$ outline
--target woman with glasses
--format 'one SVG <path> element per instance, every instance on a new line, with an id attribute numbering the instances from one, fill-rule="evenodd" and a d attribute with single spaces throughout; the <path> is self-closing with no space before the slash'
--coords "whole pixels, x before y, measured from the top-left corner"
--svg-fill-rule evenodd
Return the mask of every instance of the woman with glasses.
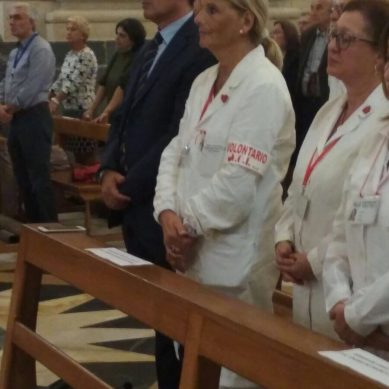
<path id="1" fill-rule="evenodd" d="M 345 184 L 341 206 L 336 216 L 334 226 L 333 239 L 328 248 L 323 273 L 323 278 L 327 309 L 330 313 L 336 333 L 348 344 L 361 346 L 366 345 L 373 347 L 372 351 L 385 350 L 379 352 L 380 356 L 389 359 L 389 312 L 388 308 L 389 294 L 389 180 L 389 129 L 388 104 L 386 100 L 386 108 L 379 127 L 372 128 L 366 143 L 362 148 Z M 381 44 L 381 54 L 385 59 L 384 88 L 387 99 L 389 96 L 389 23 L 383 33 Z M 381 340 L 371 345 L 371 334 L 380 334 Z M 386 333 L 386 339 L 381 337 Z"/>
<path id="2" fill-rule="evenodd" d="M 329 34 L 328 57 L 328 73 L 344 82 L 347 92 L 325 104 L 318 113 L 311 126 L 300 151 L 288 197 L 284 205 L 283 215 L 276 226 L 276 248 L 277 264 L 284 280 L 293 282 L 293 315 L 296 322 L 313 330 L 337 338 L 325 309 L 322 281 L 322 272 L 324 255 L 329 242 L 331 229 L 337 208 L 339 207 L 344 180 L 361 146 L 374 128 L 380 125 L 381 116 L 380 112 L 387 106 L 380 82 L 380 76 L 376 70 L 379 64 L 378 57 L 378 39 L 389 17 L 389 3 L 383 0 L 356 0 L 348 3 L 336 24 Z"/>

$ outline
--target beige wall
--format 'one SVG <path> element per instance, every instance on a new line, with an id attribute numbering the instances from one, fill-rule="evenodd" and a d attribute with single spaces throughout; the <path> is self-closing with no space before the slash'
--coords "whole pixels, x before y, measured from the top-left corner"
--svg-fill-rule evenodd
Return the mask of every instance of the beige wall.
<path id="1" fill-rule="evenodd" d="M 42 35 L 46 37 L 51 41 L 64 41 L 66 19 L 71 15 L 76 14 L 80 14 L 88 18 L 92 25 L 91 40 L 109 40 L 113 38 L 114 34 L 114 26 L 121 19 L 128 17 L 135 17 L 144 21 L 149 36 L 153 34 L 155 30 L 155 26 L 143 19 L 140 0 L 42 0 L 38 1 L 29 1 L 36 9 L 39 15 L 38 30 Z M 272 18 L 290 18 L 296 20 L 302 12 L 308 8 L 309 1 L 305 0 L 270 0 L 271 14 Z M 7 19 L 8 9 L 15 1 L 11 0 L 0 1 L 0 33 L 6 41 L 13 40 L 9 32 Z"/>

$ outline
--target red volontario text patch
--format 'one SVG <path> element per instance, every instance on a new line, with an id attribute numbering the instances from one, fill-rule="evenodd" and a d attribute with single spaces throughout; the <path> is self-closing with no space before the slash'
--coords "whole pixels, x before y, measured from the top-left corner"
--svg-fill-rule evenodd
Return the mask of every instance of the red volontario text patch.
<path id="1" fill-rule="evenodd" d="M 269 159 L 268 154 L 260 150 L 250 146 L 246 144 L 232 142 L 227 145 L 227 151 L 226 162 L 240 165 L 256 172 L 262 174 L 265 167 Z"/>

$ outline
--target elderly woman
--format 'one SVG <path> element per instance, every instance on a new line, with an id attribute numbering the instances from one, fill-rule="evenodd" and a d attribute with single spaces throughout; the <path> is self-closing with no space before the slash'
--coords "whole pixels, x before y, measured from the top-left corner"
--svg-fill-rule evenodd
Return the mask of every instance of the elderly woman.
<path id="1" fill-rule="evenodd" d="M 201 46 L 210 50 L 220 63 L 205 71 L 194 81 L 177 137 L 173 139 L 162 155 L 154 200 L 155 216 L 162 226 L 168 261 L 173 267 L 194 279 L 224 293 L 255 304 L 267 310 L 272 310 L 272 295 L 278 276 L 273 260 L 273 230 L 275 221 L 281 210 L 281 180 L 285 174 L 294 145 L 294 115 L 288 90 L 280 72 L 266 57 L 262 44 L 265 40 L 269 53 L 275 43 L 265 36 L 268 10 L 263 0 L 198 0 L 195 20 L 199 28 Z M 229 372 L 222 371 L 221 387 L 253 387 Z"/>
<path id="2" fill-rule="evenodd" d="M 352 164 L 359 150 L 370 134 L 381 122 L 381 112 L 386 103 L 380 83 L 380 77 L 376 70 L 379 64 L 378 57 L 378 39 L 389 17 L 389 4 L 383 0 L 355 0 L 347 4 L 343 13 L 329 35 L 328 58 L 328 73 L 343 81 L 348 93 L 326 103 L 318 113 L 311 126 L 299 154 L 288 198 L 285 203 L 283 214 L 276 226 L 276 246 L 277 264 L 285 280 L 294 281 L 293 296 L 293 315 L 296 322 L 315 331 L 337 338 L 325 309 L 322 279 L 322 273 L 324 257 L 329 241 L 333 221 L 341 200 L 343 185 Z"/>
<path id="3" fill-rule="evenodd" d="M 96 58 L 94 53 L 86 44 L 87 40 L 89 36 L 90 28 L 88 21 L 83 17 L 79 16 L 69 17 L 66 29 L 66 38 L 71 48 L 65 58 L 58 78 L 51 87 L 50 109 L 53 114 L 59 113 L 59 109 L 61 105 L 63 115 L 77 118 L 81 118 L 83 113 L 92 103 L 95 98 L 95 88 L 97 71 L 98 67 Z M 96 159 L 97 143 L 91 140 L 78 137 L 69 137 L 64 144 L 64 147 L 67 152 L 71 162 L 78 162 L 88 164 L 94 163 Z"/>
<path id="4" fill-rule="evenodd" d="M 138 51 L 143 45 L 145 41 L 146 32 L 142 24 L 138 19 L 128 18 L 119 22 L 116 26 L 116 44 L 117 50 L 108 65 L 107 69 L 102 77 L 99 81 L 99 85 L 97 90 L 96 97 L 90 107 L 83 113 L 83 118 L 87 120 L 91 120 L 96 112 L 99 108 L 103 109 L 97 119 L 96 122 L 108 122 L 109 116 L 113 113 L 107 107 L 111 100 L 117 87 L 120 86 L 123 79 L 127 80 L 129 71 L 135 56 Z"/>
<path id="5" fill-rule="evenodd" d="M 388 308 L 389 294 L 389 263 L 388 259 L 389 245 L 389 172 L 388 168 L 389 154 L 389 130 L 388 105 L 387 100 L 384 114 L 385 118 L 378 125 L 370 129 L 371 133 L 351 171 L 344 187 L 342 203 L 335 220 L 333 241 L 329 245 L 324 266 L 323 277 L 327 308 L 334 322 L 334 328 L 340 338 L 351 345 L 368 345 L 372 351 L 389 360 L 389 312 Z M 389 99 L 389 23 L 382 37 L 381 51 L 386 63 L 384 89 Z M 386 341 L 382 339 L 371 344 L 372 337 L 367 335 L 381 333 L 386 334 Z M 386 348 L 386 352 L 378 350 Z"/>
<path id="6" fill-rule="evenodd" d="M 67 54 L 65 58 L 58 78 L 51 87 L 51 92 L 50 107 L 52 112 L 56 113 L 60 105 L 62 105 L 64 115 L 75 117 L 81 117 L 82 113 L 91 105 L 95 97 L 95 89 L 97 70 L 97 61 L 93 52 L 86 44 L 90 30 L 89 22 L 83 17 L 79 16 L 69 17 L 66 28 L 66 39 L 69 44 L 71 49 Z"/>

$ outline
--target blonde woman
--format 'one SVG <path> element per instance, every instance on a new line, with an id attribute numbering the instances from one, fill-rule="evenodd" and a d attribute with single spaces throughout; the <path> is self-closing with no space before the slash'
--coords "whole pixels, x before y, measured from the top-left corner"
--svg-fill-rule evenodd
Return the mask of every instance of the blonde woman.
<path id="1" fill-rule="evenodd" d="M 88 20 L 81 16 L 73 16 L 68 19 L 66 30 L 66 39 L 69 44 L 71 49 L 66 55 L 59 75 L 57 79 L 51 87 L 50 102 L 50 109 L 53 115 L 60 112 L 65 116 L 81 118 L 84 111 L 90 107 L 95 98 L 96 77 L 98 68 L 97 62 L 94 52 L 86 45 L 90 31 L 90 26 Z M 69 137 L 63 148 L 68 152 L 72 152 L 69 155 L 71 162 L 79 162 L 87 164 L 95 162 L 95 157 L 97 146 L 95 142 L 83 138 L 75 137 Z"/>
<path id="2" fill-rule="evenodd" d="M 275 43 L 265 36 L 268 10 L 263 0 L 198 0 L 195 21 L 199 28 L 201 46 L 208 49 L 217 59 L 219 63 L 203 72 L 193 83 L 178 134 L 167 147 L 162 156 L 154 199 L 155 215 L 162 227 L 168 260 L 172 267 L 184 273 L 189 277 L 210 286 L 223 293 L 257 305 L 263 309 L 272 310 L 272 295 L 278 276 L 273 260 L 273 227 L 281 209 L 281 181 L 285 175 L 294 146 L 294 113 L 285 81 L 279 71 L 266 56 L 264 46 L 270 54 Z M 228 371 L 223 369 L 220 384 L 222 388 L 257 387 Z"/>
<path id="3" fill-rule="evenodd" d="M 57 112 L 61 104 L 62 106 L 64 115 L 75 117 L 79 117 L 92 103 L 95 97 L 95 90 L 97 70 L 97 61 L 94 53 L 86 44 L 90 31 L 90 26 L 88 22 L 84 17 L 79 16 L 69 17 L 66 28 L 66 39 L 69 44 L 71 49 L 67 54 L 65 58 L 58 78 L 51 87 L 51 91 L 50 108 L 53 113 Z"/>

